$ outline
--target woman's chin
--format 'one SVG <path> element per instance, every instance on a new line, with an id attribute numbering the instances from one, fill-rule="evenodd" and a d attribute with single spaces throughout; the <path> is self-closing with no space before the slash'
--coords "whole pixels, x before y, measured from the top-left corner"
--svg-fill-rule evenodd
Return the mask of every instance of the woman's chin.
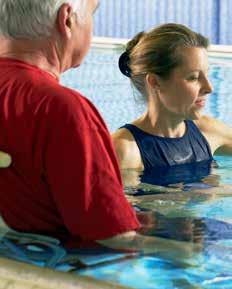
<path id="1" fill-rule="evenodd" d="M 189 114 L 186 119 L 192 120 L 196 120 L 200 119 L 201 115 L 202 115 L 200 110 L 198 111 L 194 111 L 194 112 Z"/>

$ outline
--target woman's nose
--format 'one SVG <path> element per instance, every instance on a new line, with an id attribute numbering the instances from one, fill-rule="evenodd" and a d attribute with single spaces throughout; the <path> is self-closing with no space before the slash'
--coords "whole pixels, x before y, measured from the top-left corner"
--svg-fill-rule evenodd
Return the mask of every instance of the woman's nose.
<path id="1" fill-rule="evenodd" d="M 204 85 L 203 84 L 204 94 L 208 94 L 212 93 L 213 89 L 213 87 L 211 83 L 208 78 L 205 78 Z"/>

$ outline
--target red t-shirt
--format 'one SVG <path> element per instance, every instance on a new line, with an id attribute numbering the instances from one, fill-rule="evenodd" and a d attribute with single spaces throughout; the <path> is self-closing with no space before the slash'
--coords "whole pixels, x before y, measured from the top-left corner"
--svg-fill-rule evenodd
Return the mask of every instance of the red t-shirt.
<path id="1" fill-rule="evenodd" d="M 46 234 L 60 238 L 64 242 L 85 242 L 108 238 L 120 233 L 136 229 L 139 225 L 133 210 L 124 195 L 119 169 L 109 133 L 106 126 L 95 107 L 85 98 L 75 91 L 62 86 L 52 76 L 36 67 L 17 60 L 2 58 L 0 62 L 0 148 L 11 155 L 14 163 L 7 169 L 0 169 L 0 212 L 7 224 L 16 230 Z"/>

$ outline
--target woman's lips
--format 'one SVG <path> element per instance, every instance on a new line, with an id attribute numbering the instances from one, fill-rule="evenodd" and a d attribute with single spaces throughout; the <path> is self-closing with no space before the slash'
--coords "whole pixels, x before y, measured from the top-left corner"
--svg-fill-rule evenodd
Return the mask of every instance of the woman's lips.
<path id="1" fill-rule="evenodd" d="M 195 106 L 196 105 L 200 107 L 204 107 L 205 105 L 206 100 L 204 99 L 200 99 L 202 100 L 198 100 L 195 102 Z"/>

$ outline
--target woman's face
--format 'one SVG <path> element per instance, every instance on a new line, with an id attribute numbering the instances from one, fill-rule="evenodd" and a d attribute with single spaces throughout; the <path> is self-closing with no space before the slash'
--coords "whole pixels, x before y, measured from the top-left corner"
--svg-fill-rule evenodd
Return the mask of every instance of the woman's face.
<path id="1" fill-rule="evenodd" d="M 194 47 L 192 48 L 182 48 L 179 53 L 181 54 L 182 60 L 181 65 L 175 68 L 167 80 L 159 79 L 159 94 L 158 92 L 159 101 L 164 110 L 178 117 L 185 119 L 198 119 L 200 111 L 204 108 L 207 94 L 212 93 L 212 87 L 208 78 L 208 58 L 206 49 L 202 48 Z"/>

